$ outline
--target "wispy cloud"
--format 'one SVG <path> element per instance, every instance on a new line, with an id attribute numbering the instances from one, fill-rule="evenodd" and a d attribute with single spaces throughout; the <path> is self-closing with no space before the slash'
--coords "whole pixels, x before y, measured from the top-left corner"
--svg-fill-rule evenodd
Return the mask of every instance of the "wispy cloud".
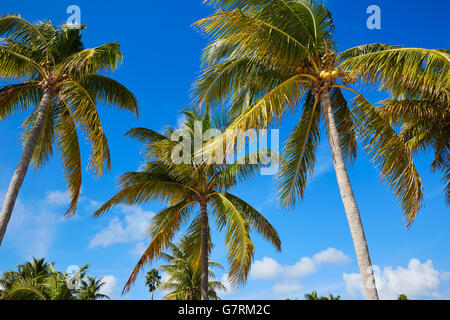
<path id="1" fill-rule="evenodd" d="M 147 231 L 154 213 L 150 211 L 146 211 L 139 207 L 122 207 L 120 211 L 126 215 L 123 218 L 115 217 L 111 220 L 108 226 L 100 231 L 93 237 L 89 243 L 89 248 L 98 247 L 106 247 L 120 243 L 131 243 L 141 241 L 146 238 Z"/>
<path id="2" fill-rule="evenodd" d="M 48 205 L 59 206 L 64 206 L 69 204 L 70 202 L 70 196 L 68 192 L 59 190 L 55 190 L 53 191 L 47 191 L 45 201 Z"/>

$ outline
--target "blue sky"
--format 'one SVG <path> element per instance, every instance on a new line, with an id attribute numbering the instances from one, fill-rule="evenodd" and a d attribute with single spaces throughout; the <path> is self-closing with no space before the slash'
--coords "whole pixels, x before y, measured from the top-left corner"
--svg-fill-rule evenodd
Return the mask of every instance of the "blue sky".
<path id="1" fill-rule="evenodd" d="M 55 155 L 46 166 L 38 171 L 30 170 L 24 184 L 3 245 L 0 249 L 0 270 L 12 268 L 33 256 L 55 261 L 57 269 L 64 270 L 71 265 L 91 264 L 91 274 L 105 276 L 108 284 L 107 293 L 117 299 L 148 299 L 149 295 L 143 284 L 143 276 L 138 278 L 136 285 L 128 295 L 121 297 L 120 291 L 148 241 L 145 230 L 153 214 L 163 207 L 160 203 L 150 203 L 134 208 L 120 208 L 99 219 L 92 218 L 92 212 L 117 192 L 116 177 L 123 172 L 136 170 L 140 162 L 140 145 L 123 135 L 129 128 L 144 126 L 159 131 L 166 125 L 176 125 L 180 118 L 179 110 L 188 106 L 191 84 L 199 73 L 201 51 L 206 42 L 203 36 L 191 28 L 192 22 L 213 12 L 199 0 L 153 1 L 38 1 L 2 1 L 0 13 L 19 13 L 28 20 L 50 19 L 57 24 L 67 20 L 66 8 L 73 3 L 80 7 L 82 23 L 87 25 L 83 40 L 88 48 L 112 41 L 120 42 L 125 58 L 123 64 L 113 77 L 125 84 L 139 97 L 140 119 L 107 106 L 99 106 L 100 115 L 109 141 L 112 159 L 112 171 L 99 179 L 85 172 L 83 179 L 83 192 L 77 215 L 69 220 L 63 217 L 68 202 L 60 159 Z M 318 169 L 307 190 L 305 201 L 298 204 L 294 212 L 278 209 L 272 177 L 256 177 L 234 191 L 262 212 L 280 232 L 283 252 L 279 253 L 256 235 L 254 241 L 256 246 L 255 263 L 246 286 L 222 295 L 226 299 L 268 299 L 303 298 L 304 293 L 317 290 L 324 295 L 329 291 L 349 299 L 362 298 L 357 276 L 358 270 L 352 242 L 331 163 L 328 143 L 324 136 L 319 150 Z M 359 150 L 357 161 L 349 170 L 357 201 L 359 205 L 382 297 L 391 298 L 403 292 L 416 299 L 450 299 L 450 258 L 447 251 L 450 246 L 450 215 L 442 194 L 441 174 L 431 172 L 430 167 L 432 156 L 424 152 L 416 156 L 416 163 L 424 183 L 426 194 L 426 206 L 410 230 L 406 230 L 398 203 L 364 152 Z M 428 48 L 448 48 L 450 37 L 448 22 L 449 3 L 445 1 L 346 1 L 328 0 L 328 5 L 334 15 L 337 42 L 341 50 L 361 44 L 378 42 Z M 20 126 L 25 118 L 24 114 L 0 123 L 0 197 L 2 202 L 11 176 L 21 154 Z M 381 8 L 381 30 L 368 30 L 366 8 L 373 3 Z M 222 234 L 215 233 L 213 259 L 227 266 Z M 293 116 L 280 123 L 281 138 L 285 138 L 298 118 Z M 388 96 L 373 89 L 362 90 L 373 103 Z M 88 145 L 82 145 L 83 160 L 86 167 L 89 154 Z M 220 279 L 226 271 L 218 271 Z"/>

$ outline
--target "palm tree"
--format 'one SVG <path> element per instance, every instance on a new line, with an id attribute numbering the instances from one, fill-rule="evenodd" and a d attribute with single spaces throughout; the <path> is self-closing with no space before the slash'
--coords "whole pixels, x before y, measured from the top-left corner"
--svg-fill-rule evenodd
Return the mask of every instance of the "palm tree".
<path id="1" fill-rule="evenodd" d="M 22 279 L 30 279 L 39 280 L 49 275 L 50 273 L 50 266 L 53 263 L 46 263 L 45 258 L 39 259 L 33 257 L 31 262 L 26 262 L 25 264 L 21 264 L 17 266 L 17 271 L 13 270 L 9 270 L 5 271 L 0 279 L 0 296 L 4 295 L 11 290 L 15 283 L 16 283 Z"/>
<path id="2" fill-rule="evenodd" d="M 81 280 L 81 284 L 79 288 L 77 290 L 77 299 L 82 300 L 92 300 L 111 299 L 106 295 L 101 293 L 102 288 L 105 284 L 105 282 L 102 282 L 102 278 L 98 279 L 97 278 L 88 276 L 87 281 L 83 280 Z"/>
<path id="3" fill-rule="evenodd" d="M 98 279 L 88 276 L 86 282 L 86 274 L 89 264 L 80 268 L 77 279 L 80 283 L 74 282 L 74 278 L 65 273 L 55 270 L 53 263 L 47 263 L 44 258 L 40 259 L 33 258 L 33 260 L 17 266 L 17 270 L 9 270 L 5 271 L 0 279 L 0 299 L 9 300 L 86 300 L 109 299 L 109 297 L 100 292 L 105 283 L 102 282 L 102 278 Z"/>
<path id="4" fill-rule="evenodd" d="M 81 187 L 81 158 L 77 133 L 77 126 L 83 130 L 92 146 L 92 152 L 89 167 L 96 175 L 101 175 L 105 169 L 110 169 L 110 156 L 106 137 L 99 118 L 96 107 L 98 102 L 104 102 L 137 114 L 138 109 L 135 96 L 121 84 L 114 80 L 98 73 L 102 72 L 113 71 L 119 66 L 122 60 L 122 54 L 118 43 L 111 43 L 85 50 L 81 38 L 81 29 L 72 29 L 65 25 L 57 29 L 50 21 L 33 24 L 16 15 L 7 15 L 0 18 L 0 37 L 3 37 L 0 46 L 0 78 L 19 81 L 21 83 L 0 87 L 0 121 L 21 111 L 34 109 L 24 124 L 24 151 L 11 180 L 0 216 L 0 246 L 2 241 L 18 195 L 30 163 L 34 162 L 35 169 L 45 164 L 53 152 L 53 145 L 56 144 L 63 160 L 67 185 L 72 197 L 67 214 L 75 214 Z"/>
<path id="5" fill-rule="evenodd" d="M 191 242 L 197 243 L 192 237 L 184 237 L 179 246 L 171 243 L 169 245 L 170 254 L 166 253 L 161 253 L 160 258 L 169 263 L 158 268 L 168 274 L 168 280 L 160 285 L 160 289 L 171 291 L 163 298 L 167 300 L 201 300 L 201 271 L 195 263 L 196 257 L 192 253 L 189 247 Z M 212 300 L 219 300 L 217 293 L 218 290 L 224 291 L 226 289 L 220 281 L 210 280 L 208 283 L 208 298 Z M 208 264 L 211 267 L 223 268 L 218 262 L 209 261 Z M 208 270 L 209 278 L 215 279 L 214 271 Z"/>
<path id="6" fill-rule="evenodd" d="M 0 283 L 3 289 L 0 292 L 0 298 L 4 300 L 70 300 L 75 299 L 74 291 L 69 288 L 67 284 L 67 275 L 61 273 L 55 270 L 52 264 L 45 263 L 44 259 L 38 260 L 33 258 L 33 262 L 18 266 L 18 271 L 14 271 L 10 270 L 5 272 L 0 280 Z"/>
<path id="7" fill-rule="evenodd" d="M 408 300 L 410 299 L 406 296 L 408 295 L 402 294 L 400 294 L 397 299 L 398 300 Z"/>
<path id="8" fill-rule="evenodd" d="M 145 280 L 145 285 L 149 287 L 149 291 L 151 292 L 151 299 L 154 300 L 154 293 L 160 285 L 161 283 L 161 277 L 159 274 L 157 269 L 153 269 L 148 272 L 147 273 Z"/>
<path id="9" fill-rule="evenodd" d="M 308 300 L 340 300 L 341 297 L 339 296 L 333 296 L 330 292 L 327 297 L 318 297 L 317 291 L 313 291 L 313 292 L 309 294 L 310 293 L 305 294 L 305 299 Z"/>
<path id="10" fill-rule="evenodd" d="M 258 164 L 249 164 L 252 154 L 233 164 L 197 164 L 194 154 L 202 145 L 191 144 L 189 140 L 194 141 L 196 132 L 204 133 L 213 128 L 219 128 L 209 116 L 197 114 L 193 112 L 183 112 L 187 119 L 181 131 L 170 127 L 163 135 L 148 129 L 140 128 L 133 129 L 126 134 L 145 143 L 145 162 L 140 171 L 122 174 L 119 184 L 121 191 L 103 205 L 94 215 L 100 216 L 119 204 L 136 205 L 149 200 L 161 200 L 166 202 L 169 206 L 154 216 L 150 230 L 151 242 L 134 269 L 124 288 L 124 293 L 130 289 L 142 267 L 156 258 L 168 247 L 170 242 L 183 223 L 187 222 L 196 206 L 200 207 L 189 227 L 190 233 L 195 233 L 198 246 L 192 246 L 201 252 L 197 263 L 201 265 L 201 299 L 208 300 L 208 257 L 211 246 L 209 223 L 211 216 L 216 218 L 216 225 L 219 230 L 226 230 L 225 240 L 228 251 L 228 261 L 230 265 L 229 277 L 232 284 L 242 283 L 246 280 L 254 254 L 254 246 L 249 235 L 252 227 L 279 250 L 281 245 L 277 231 L 260 213 L 242 199 L 228 192 L 228 190 L 255 173 L 262 166 Z M 186 152 L 187 159 L 185 164 L 176 164 L 171 156 L 179 150 L 181 144 L 191 152 Z M 171 140 L 171 135 L 181 132 L 188 137 L 181 142 Z"/>
<path id="11" fill-rule="evenodd" d="M 365 82 L 404 83 L 401 76 L 411 72 L 415 87 L 419 82 L 416 76 L 437 68 L 442 71 L 445 58 L 440 50 L 412 49 L 376 44 L 361 46 L 347 50 L 336 56 L 336 43 L 332 39 L 334 26 L 331 14 L 323 4 L 309 0 L 205 0 L 220 9 L 216 13 L 197 22 L 194 25 L 213 39 L 203 53 L 204 70 L 194 87 L 195 101 L 208 110 L 213 106 L 227 102 L 234 120 L 228 128 L 241 130 L 262 129 L 278 124 L 282 117 L 298 110 L 301 103 L 301 118 L 286 144 L 278 180 L 279 197 L 283 206 L 293 208 L 298 197 L 303 198 L 308 180 L 311 176 L 315 167 L 317 146 L 319 142 L 321 119 L 325 122 L 339 188 L 349 225 L 367 299 L 378 299 L 369 251 L 359 211 L 347 171 L 346 164 L 355 161 L 357 153 L 357 134 L 371 157 L 381 170 L 382 176 L 394 190 L 400 201 L 408 227 L 412 223 L 423 204 L 422 182 L 416 169 L 409 149 L 402 137 L 398 135 L 386 118 L 360 94 L 347 86 L 358 79 Z M 226 139 L 235 139 L 231 130 L 207 145 L 206 151 L 217 150 Z M 343 94 L 343 88 L 356 94 L 353 104 L 349 106 Z M 363 63 L 358 60 L 366 57 Z"/>

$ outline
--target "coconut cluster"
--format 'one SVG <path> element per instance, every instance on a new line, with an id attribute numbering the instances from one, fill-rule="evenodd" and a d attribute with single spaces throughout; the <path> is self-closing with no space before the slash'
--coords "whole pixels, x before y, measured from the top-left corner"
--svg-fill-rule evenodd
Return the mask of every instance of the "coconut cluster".
<path id="1" fill-rule="evenodd" d="M 340 76 L 340 72 L 339 69 L 335 68 L 336 69 L 328 70 L 324 70 L 320 72 L 320 78 L 324 80 L 330 80 L 338 78 Z"/>

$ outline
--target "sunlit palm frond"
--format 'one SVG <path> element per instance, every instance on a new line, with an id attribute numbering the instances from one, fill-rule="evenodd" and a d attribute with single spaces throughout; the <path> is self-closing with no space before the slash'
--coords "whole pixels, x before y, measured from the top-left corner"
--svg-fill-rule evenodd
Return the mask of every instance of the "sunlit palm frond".
<path id="1" fill-rule="evenodd" d="M 117 81 L 105 76 L 100 75 L 96 74 L 91 74 L 85 78 L 83 85 L 94 99 L 98 102 L 103 102 L 120 108 L 134 113 L 138 116 L 138 108 L 137 99 L 135 95 L 128 89 Z"/>
<path id="2" fill-rule="evenodd" d="M 220 38 L 226 39 L 231 46 L 239 45 L 239 50 L 241 55 L 246 55 L 255 54 L 261 56 L 265 56 L 288 65 L 294 65 L 298 64 L 307 57 L 307 49 L 306 45 L 295 38 L 278 27 L 262 19 L 256 15 L 237 9 L 230 11 L 220 11 L 195 23 L 196 26 L 208 35 L 217 39 Z"/>
<path id="3" fill-rule="evenodd" d="M 26 20 L 21 18 L 20 15 L 5 15 L 0 18 L 0 36 L 6 38 L 22 43 L 25 46 L 36 46 L 45 53 L 48 59 L 52 58 L 49 46 L 48 40 L 41 31 L 37 25 L 31 23 Z"/>
<path id="4" fill-rule="evenodd" d="M 217 218 L 216 223 L 219 230 L 222 230 L 226 226 L 225 241 L 227 248 L 227 256 L 230 269 L 228 276 L 231 284 L 234 285 L 242 284 L 246 281 L 254 255 L 254 245 L 250 238 L 250 234 L 249 223 L 245 220 L 243 215 L 231 201 L 225 196 L 219 193 L 211 197 L 212 203 L 215 208 L 214 212 Z"/>
<path id="5" fill-rule="evenodd" d="M 289 138 L 282 154 L 282 158 L 280 172 L 277 178 L 278 182 L 279 196 L 280 201 L 284 206 L 292 208 L 295 204 L 298 194 L 303 199 L 308 177 L 312 176 L 316 160 L 315 154 L 320 138 L 320 106 L 315 97 L 310 92 L 304 102 L 303 114 L 301 119 Z"/>
<path id="6" fill-rule="evenodd" d="M 229 193 L 225 193 L 224 195 L 236 208 L 243 216 L 245 220 L 249 223 L 251 227 L 254 227 L 257 232 L 267 240 L 279 251 L 281 251 L 281 241 L 278 233 L 276 230 L 263 215 L 246 202 L 238 197 Z"/>
<path id="7" fill-rule="evenodd" d="M 0 90 L 0 120 L 3 120 L 8 117 L 16 114 L 21 111 L 25 111 L 31 106 L 37 106 L 42 98 L 42 94 L 39 88 L 37 87 L 35 82 L 26 82 L 21 84 L 4 86 Z"/>
<path id="8" fill-rule="evenodd" d="M 71 202 L 66 214 L 67 215 L 75 214 L 79 197 L 81 192 L 82 174 L 82 170 L 80 148 L 77 131 L 73 118 L 66 112 L 62 112 L 57 116 L 56 127 L 56 142 L 61 156 L 63 160 L 63 164 L 66 182 L 69 192 L 71 195 Z"/>
<path id="9" fill-rule="evenodd" d="M 59 97 L 66 102 L 70 106 L 72 114 L 76 123 L 79 124 L 86 134 L 92 146 L 92 150 L 88 168 L 93 171 L 96 175 L 101 175 L 105 170 L 110 170 L 111 164 L 108 142 L 100 121 L 95 102 L 86 89 L 79 83 L 75 81 L 67 81 L 61 86 L 61 90 Z"/>
<path id="10" fill-rule="evenodd" d="M 450 55 L 447 50 L 412 48 L 393 48 L 359 55 L 344 60 L 342 64 L 343 69 L 364 83 L 372 84 L 381 83 L 382 87 L 393 91 L 395 95 L 407 94 L 410 95 L 426 95 L 430 97 L 439 98 L 449 101 L 450 75 Z"/>
<path id="11" fill-rule="evenodd" d="M 410 226 L 423 205 L 423 185 L 420 177 L 415 167 L 412 157 L 404 139 L 396 133 L 386 118 L 361 95 L 354 99 L 353 109 L 359 134 L 363 141 L 367 150 L 371 157 L 380 168 L 384 180 L 386 180 L 390 187 L 394 189 L 402 207 L 407 225 Z"/>
<path id="12" fill-rule="evenodd" d="M 150 263 L 162 253 L 168 246 L 170 242 L 183 223 L 187 220 L 192 212 L 191 202 L 183 201 L 175 205 L 164 209 L 154 216 L 150 230 L 151 242 L 150 244 L 138 262 L 130 276 L 123 290 L 123 293 L 129 291 L 141 269 L 144 265 Z"/>
<path id="13" fill-rule="evenodd" d="M 115 71 L 122 61 L 124 59 L 118 43 L 110 43 L 94 48 L 85 49 L 80 52 L 75 53 L 70 56 L 55 68 L 59 74 L 65 73 L 77 79 L 82 79 L 83 77 L 91 75 L 101 71 L 106 72 L 111 71 Z"/>

